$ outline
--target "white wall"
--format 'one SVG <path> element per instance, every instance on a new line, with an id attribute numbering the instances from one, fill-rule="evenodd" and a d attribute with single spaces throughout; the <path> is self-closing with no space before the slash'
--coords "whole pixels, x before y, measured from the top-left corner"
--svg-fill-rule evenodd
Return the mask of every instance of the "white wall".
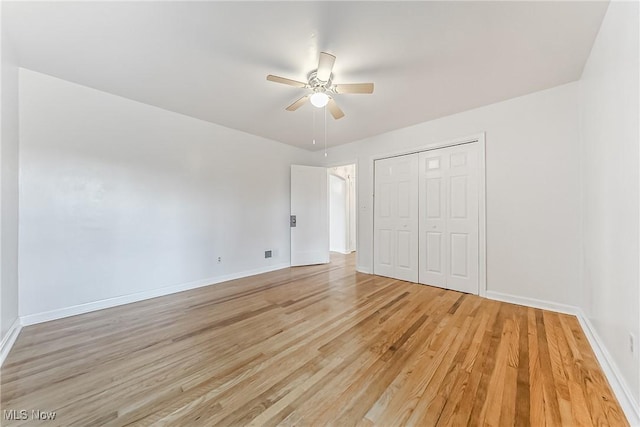
<path id="1" fill-rule="evenodd" d="M 610 5 L 584 70 L 580 83 L 580 117 L 582 141 L 581 157 L 582 161 L 583 222 L 584 238 L 582 277 L 584 282 L 583 297 L 583 308 L 621 373 L 636 401 L 640 404 L 640 363 L 638 346 L 640 337 L 640 312 L 639 191 L 639 143 L 639 103 L 638 99 L 640 70 L 638 65 L 639 11 L 638 3 L 612 1 Z M 632 355 L 629 348 L 629 332 L 636 335 L 636 355 Z"/>
<path id="2" fill-rule="evenodd" d="M 1 74 L 0 93 L 1 103 L 0 126 L 1 130 L 0 159 L 1 163 L 0 186 L 0 286 L 0 341 L 5 339 L 10 328 L 18 316 L 18 70 L 13 50 L 7 35 L 4 31 L 6 26 L 2 25 L 1 46 Z"/>
<path id="3" fill-rule="evenodd" d="M 289 164 L 305 162 L 311 154 L 302 150 L 102 92 L 21 68 L 20 73 L 20 315 L 25 316 L 155 289 L 289 264 Z M 264 250 L 273 249 L 273 259 L 264 259 Z"/>
<path id="4" fill-rule="evenodd" d="M 370 272 L 372 264 L 372 156 L 398 153 L 465 136 L 486 132 L 487 260 L 487 283 L 490 291 L 578 306 L 580 291 L 579 277 L 580 207 L 578 113 L 578 83 L 566 85 L 406 128 L 330 149 L 326 164 L 343 164 L 357 159 L 359 212 L 358 219 L 358 269 Z M 325 158 L 319 152 L 317 159 L 322 162 Z"/>

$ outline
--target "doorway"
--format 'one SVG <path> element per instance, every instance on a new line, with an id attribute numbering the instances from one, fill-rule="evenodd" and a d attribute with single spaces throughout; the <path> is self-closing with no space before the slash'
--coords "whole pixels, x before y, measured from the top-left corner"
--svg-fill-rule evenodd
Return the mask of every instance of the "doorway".
<path id="1" fill-rule="evenodd" d="M 355 164 L 341 166 L 328 168 L 329 182 L 329 225 L 330 233 L 329 240 L 330 251 L 348 254 L 356 251 L 356 168 Z"/>

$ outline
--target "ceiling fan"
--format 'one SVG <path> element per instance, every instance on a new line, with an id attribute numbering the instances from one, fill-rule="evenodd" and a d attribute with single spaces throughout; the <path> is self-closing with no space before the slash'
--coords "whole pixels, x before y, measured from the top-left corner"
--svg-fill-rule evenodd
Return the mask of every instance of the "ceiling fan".
<path id="1" fill-rule="evenodd" d="M 307 89 L 311 89 L 312 92 L 301 97 L 286 108 L 287 111 L 294 111 L 299 108 L 308 100 L 316 107 L 321 108 L 326 106 L 335 120 L 344 117 L 344 113 L 338 106 L 333 96 L 335 94 L 346 94 L 350 93 L 361 94 L 369 94 L 373 93 L 374 83 L 336 84 L 333 83 L 333 78 L 332 71 L 336 58 L 335 56 L 325 52 L 321 52 L 319 58 L 318 69 L 309 73 L 307 83 L 273 75 L 268 75 L 267 80 L 300 88 Z"/>

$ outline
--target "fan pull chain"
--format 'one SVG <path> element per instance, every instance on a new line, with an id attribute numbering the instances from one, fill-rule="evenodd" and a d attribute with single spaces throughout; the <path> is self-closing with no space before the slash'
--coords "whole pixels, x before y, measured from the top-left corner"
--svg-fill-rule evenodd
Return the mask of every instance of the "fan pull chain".
<path id="1" fill-rule="evenodd" d="M 312 144 L 315 145 L 316 143 L 315 135 L 316 121 L 316 112 L 314 108 L 312 114 L 313 118 L 312 137 Z"/>
<path id="2" fill-rule="evenodd" d="M 327 108 L 325 104 L 324 111 L 324 155 L 326 158 L 328 154 L 327 153 Z"/>

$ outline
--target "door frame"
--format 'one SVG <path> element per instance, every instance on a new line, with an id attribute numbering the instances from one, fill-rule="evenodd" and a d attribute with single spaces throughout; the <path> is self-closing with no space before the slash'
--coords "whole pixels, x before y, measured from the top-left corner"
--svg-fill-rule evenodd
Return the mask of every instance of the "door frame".
<path id="1" fill-rule="evenodd" d="M 370 156 L 368 160 L 369 168 L 368 180 L 371 185 L 371 193 L 368 197 L 367 204 L 371 206 L 370 213 L 370 218 L 372 226 L 371 233 L 371 237 L 375 232 L 375 205 L 374 201 L 375 183 L 375 161 L 383 159 L 461 145 L 473 143 L 477 143 L 479 148 L 478 181 L 478 262 L 479 296 L 486 297 L 487 287 L 486 246 L 486 172 L 485 131 L 478 134 L 406 149 L 402 149 L 376 155 Z M 371 251 L 369 255 L 371 260 L 371 273 L 375 275 L 374 240 L 372 237 Z M 357 241 L 359 237 L 357 234 Z"/>
<path id="2" fill-rule="evenodd" d="M 328 175 L 329 176 L 328 189 L 329 207 L 328 205 L 329 216 L 330 252 L 331 250 L 331 236 L 332 212 L 332 208 L 331 177 L 337 178 L 344 182 L 345 193 L 348 189 L 349 184 L 348 180 L 341 176 L 336 174 L 329 171 Z M 346 205 L 348 205 L 348 201 L 345 196 L 345 223 L 344 232 L 345 244 L 344 251 L 336 251 L 344 254 L 348 254 L 352 252 L 347 249 L 350 249 L 349 244 L 350 235 L 349 234 L 350 228 L 348 224 L 349 220 L 350 208 Z M 329 170 L 332 168 L 327 168 Z"/>
<path id="3" fill-rule="evenodd" d="M 360 233 L 359 202 L 360 188 L 359 190 L 360 182 L 359 173 L 358 169 L 359 169 L 358 159 L 350 161 L 342 161 L 334 162 L 330 161 L 326 163 L 324 167 L 328 170 L 335 167 L 354 165 L 354 172 L 356 181 L 356 185 L 354 187 L 354 198 L 355 202 L 354 205 L 356 217 L 356 225 L 355 229 L 356 237 L 355 244 L 356 242 L 356 248 L 351 252 L 356 251 L 356 270 L 361 271 L 358 263 L 360 247 Z"/>

